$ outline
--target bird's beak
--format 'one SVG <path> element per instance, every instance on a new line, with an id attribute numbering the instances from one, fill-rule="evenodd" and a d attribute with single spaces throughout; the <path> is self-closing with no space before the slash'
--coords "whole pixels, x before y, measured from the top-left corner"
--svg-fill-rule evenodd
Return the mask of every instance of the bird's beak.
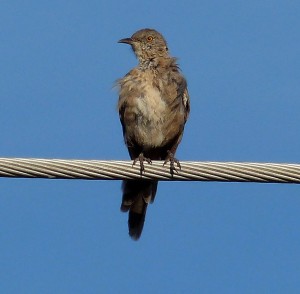
<path id="1" fill-rule="evenodd" d="M 125 38 L 120 40 L 119 39 L 118 43 L 123 43 L 127 44 L 132 45 L 133 41 L 133 39 L 131 38 Z"/>

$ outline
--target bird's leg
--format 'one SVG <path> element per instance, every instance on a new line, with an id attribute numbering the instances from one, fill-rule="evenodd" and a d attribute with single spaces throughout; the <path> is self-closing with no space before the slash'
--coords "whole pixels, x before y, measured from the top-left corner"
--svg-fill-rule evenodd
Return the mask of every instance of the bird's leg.
<path id="1" fill-rule="evenodd" d="M 140 173 L 142 174 L 145 170 L 144 165 L 144 161 L 145 161 L 150 164 L 152 163 L 151 159 L 149 158 L 144 157 L 143 153 L 140 153 L 138 157 L 134 159 L 133 164 L 134 166 L 138 161 L 140 164 Z"/>
<path id="2" fill-rule="evenodd" d="M 175 158 L 173 153 L 168 150 L 168 152 L 167 150 L 168 155 L 163 165 L 164 165 L 169 162 L 170 162 L 170 172 L 173 177 L 175 170 L 178 174 L 178 171 L 176 169 L 175 164 L 175 162 L 177 166 L 180 170 L 181 168 L 181 166 L 179 160 Z"/>

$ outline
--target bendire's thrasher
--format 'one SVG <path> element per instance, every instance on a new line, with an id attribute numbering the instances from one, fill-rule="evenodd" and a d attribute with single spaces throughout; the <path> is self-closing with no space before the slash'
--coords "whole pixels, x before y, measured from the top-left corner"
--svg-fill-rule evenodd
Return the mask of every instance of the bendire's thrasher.
<path id="1" fill-rule="evenodd" d="M 169 55 L 167 44 L 163 36 L 158 32 L 152 29 L 142 29 L 133 34 L 130 38 L 121 39 L 118 43 L 125 43 L 131 46 L 139 62 L 123 79 L 118 80 L 119 94 L 118 109 L 124 137 L 131 159 L 140 162 L 141 174 L 144 170 L 144 160 L 151 164 L 151 160 L 163 160 L 170 163 L 170 172 L 173 173 L 175 169 L 175 163 L 180 167 L 179 162 L 174 156 L 183 134 L 185 124 L 189 114 L 190 106 L 186 80 L 180 72 L 176 59 Z M 122 185 L 123 195 L 121 207 L 121 211 L 130 212 L 128 221 L 129 235 L 135 240 L 139 239 L 142 232 L 148 203 L 153 202 L 155 197 L 158 182 L 153 180 L 124 180 Z"/>

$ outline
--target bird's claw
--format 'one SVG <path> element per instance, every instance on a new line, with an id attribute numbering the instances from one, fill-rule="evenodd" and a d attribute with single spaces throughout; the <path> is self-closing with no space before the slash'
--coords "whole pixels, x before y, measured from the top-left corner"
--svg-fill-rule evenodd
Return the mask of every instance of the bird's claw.
<path id="1" fill-rule="evenodd" d="M 168 150 L 168 155 L 163 165 L 168 164 L 166 163 L 170 162 L 170 172 L 173 177 L 175 171 L 176 172 L 178 173 L 177 168 L 176 170 L 175 163 L 177 166 L 181 171 L 181 166 L 179 160 L 175 158 L 173 153 L 169 151 Z"/>
<path id="2" fill-rule="evenodd" d="M 150 158 L 148 158 L 144 157 L 143 153 L 141 153 L 138 157 L 134 159 L 133 164 L 134 166 L 138 161 L 140 164 L 140 173 L 143 174 L 141 173 L 145 172 L 144 161 L 145 161 L 150 164 L 152 164 L 152 162 Z"/>

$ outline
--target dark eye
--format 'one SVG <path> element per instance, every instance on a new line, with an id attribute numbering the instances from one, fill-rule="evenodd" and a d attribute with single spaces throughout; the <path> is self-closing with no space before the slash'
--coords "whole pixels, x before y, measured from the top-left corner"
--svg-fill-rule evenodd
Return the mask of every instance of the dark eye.
<path id="1" fill-rule="evenodd" d="M 148 43 L 149 42 L 153 41 L 153 36 L 148 36 L 147 39 Z"/>

